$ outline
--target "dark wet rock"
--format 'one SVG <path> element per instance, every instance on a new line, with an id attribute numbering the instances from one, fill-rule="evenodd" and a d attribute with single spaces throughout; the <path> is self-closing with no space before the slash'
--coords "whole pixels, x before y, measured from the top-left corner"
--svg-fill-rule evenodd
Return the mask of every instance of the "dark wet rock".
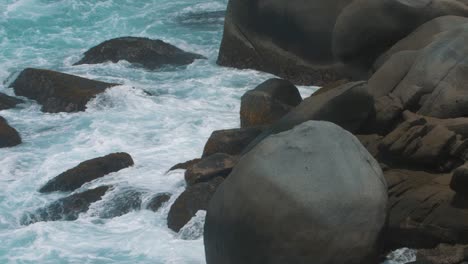
<path id="1" fill-rule="evenodd" d="M 151 198 L 151 199 L 147 205 L 146 208 L 154 212 L 158 211 L 162 206 L 162 205 L 170 200 L 171 196 L 171 194 L 169 193 L 160 193 Z"/>
<path id="2" fill-rule="evenodd" d="M 223 130 L 219 130 L 213 132 L 205 145 L 202 157 L 206 157 L 212 155 L 216 153 L 225 153 L 231 155 L 237 155 L 241 154 L 245 147 L 253 141 L 264 129 L 263 127 L 252 127 L 248 128 L 233 129 Z"/>
<path id="3" fill-rule="evenodd" d="M 13 108 L 18 104 L 25 102 L 22 100 L 21 99 L 6 95 L 7 94 L 0 93 L 0 110 L 8 109 Z"/>
<path id="4" fill-rule="evenodd" d="M 22 142 L 21 138 L 19 134 L 14 128 L 10 126 L 6 120 L 2 117 L 0 115 L 0 148 L 8 147 L 12 147 L 21 144 Z"/>
<path id="5" fill-rule="evenodd" d="M 192 160 L 191 160 L 181 163 L 179 163 L 170 168 L 168 171 L 171 171 L 181 169 L 186 169 L 195 164 L 201 161 L 201 159 L 197 158 Z"/>
<path id="6" fill-rule="evenodd" d="M 45 184 L 38 192 L 46 193 L 56 191 L 72 191 L 80 187 L 86 183 L 102 177 L 110 173 L 119 171 L 119 170 L 135 165 L 130 155 L 126 153 L 113 153 L 108 155 L 85 161 L 79 164 L 75 167 L 66 171 L 55 177 Z"/>
<path id="7" fill-rule="evenodd" d="M 392 169 L 384 173 L 389 189 L 389 212 L 388 231 L 385 237 L 388 248 L 394 248 L 408 247 L 413 248 L 432 248 L 441 243 L 448 243 L 453 244 L 457 243 L 464 244 L 468 244 L 468 210 L 464 209 L 468 207 L 468 200 L 464 201 L 464 208 L 452 205 L 455 194 L 449 187 L 451 177 L 451 173 L 441 174 L 437 174 L 414 170 Z"/>
<path id="8" fill-rule="evenodd" d="M 126 214 L 132 211 L 141 210 L 142 198 L 143 193 L 141 191 L 132 189 L 125 189 L 123 190 L 116 190 L 114 194 L 111 195 L 107 200 L 100 205 L 101 208 L 98 213 L 99 217 L 104 218 L 111 218 L 121 216 Z"/>
<path id="9" fill-rule="evenodd" d="M 410 263 L 417 264 L 467 264 L 461 261 L 468 260 L 468 245 L 454 245 L 442 244 L 433 249 L 424 249 L 418 250 L 416 255 L 417 261 Z"/>
<path id="10" fill-rule="evenodd" d="M 95 202 L 101 200 L 110 187 L 106 186 L 102 186 L 97 188 L 89 190 L 79 193 L 73 194 L 69 196 L 58 200 L 50 204 L 43 208 L 38 209 L 33 213 L 28 213 L 24 215 L 21 221 L 21 224 L 26 225 L 42 221 L 58 221 L 56 220 L 71 221 L 76 220 L 79 216 L 79 214 L 84 213 L 88 211 L 90 205 Z"/>
<path id="11" fill-rule="evenodd" d="M 381 142 L 383 138 L 382 136 L 376 134 L 372 134 L 370 135 L 356 135 L 356 136 L 364 147 L 366 148 L 371 155 L 375 158 L 379 157 L 379 150 Z"/>
<path id="12" fill-rule="evenodd" d="M 62 112 L 72 112 L 85 111 L 87 103 L 97 95 L 104 92 L 107 88 L 118 85 L 88 79 L 77 76 L 67 74 L 48 70 L 28 68 L 22 71 L 18 77 L 11 85 L 14 89 L 16 95 L 26 97 L 35 100 L 42 105 L 42 111 L 51 113 Z"/>
<path id="13" fill-rule="evenodd" d="M 115 63 L 121 60 L 124 60 L 151 70 L 158 69 L 165 65 L 170 65 L 179 66 L 193 63 L 197 59 L 202 59 L 206 58 L 201 55 L 184 51 L 172 45 L 160 40 L 153 40 L 148 38 L 134 37 L 122 37 L 105 41 L 85 52 L 84 57 L 73 65 L 88 64 L 97 64 L 107 62 L 111 62 Z"/>
<path id="14" fill-rule="evenodd" d="M 358 132 L 365 123 L 374 110 L 374 102 L 368 90 L 366 82 L 355 82 L 348 83 L 315 96 L 309 97 L 283 117 L 268 128 L 246 147 L 244 153 L 250 150 L 257 144 L 270 135 L 286 131 L 300 124 L 310 120 L 328 121 L 334 123 L 351 132 Z"/>
<path id="15" fill-rule="evenodd" d="M 191 166 L 186 170 L 185 175 L 185 179 L 188 185 L 192 185 L 197 183 L 209 181 L 217 177 L 221 177 L 226 178 L 232 170 L 232 169 L 236 164 L 238 160 L 238 157 L 222 153 L 217 153 L 204 158 L 199 162 Z"/>
<path id="16" fill-rule="evenodd" d="M 254 89 L 247 92 L 242 96 L 241 101 L 240 116 L 242 128 L 269 125 L 278 120 L 286 114 L 293 108 L 301 103 L 302 99 L 298 90 L 291 82 L 277 78 L 265 81 Z"/>
<path id="17" fill-rule="evenodd" d="M 381 171 L 377 163 L 352 134 L 329 122 L 310 121 L 296 127 L 290 131 L 270 136 L 242 157 L 230 175 L 217 190 L 210 203 L 207 213 L 204 237 L 207 264 L 218 263 L 342 263 L 345 255 L 347 264 L 377 263 L 377 256 L 380 243 L 380 235 L 386 219 L 387 187 Z"/>
<path id="18" fill-rule="evenodd" d="M 168 216 L 168 227 L 173 231 L 177 232 L 186 224 L 190 221 L 192 217 L 196 215 L 199 210 L 206 210 L 209 202 L 214 193 L 218 187 L 224 180 L 222 177 L 218 177 L 208 182 L 199 183 L 189 187 L 179 196 L 171 207 Z"/>
<path id="19" fill-rule="evenodd" d="M 450 184 L 450 188 L 458 194 L 468 197 L 468 165 L 463 165 L 465 166 L 461 166 L 454 170 Z"/>

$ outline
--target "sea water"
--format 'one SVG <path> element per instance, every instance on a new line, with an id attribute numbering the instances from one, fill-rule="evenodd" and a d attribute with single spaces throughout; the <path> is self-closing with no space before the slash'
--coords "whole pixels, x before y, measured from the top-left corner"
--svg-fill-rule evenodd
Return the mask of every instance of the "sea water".
<path id="1" fill-rule="evenodd" d="M 239 107 L 242 94 L 272 76 L 258 71 L 223 68 L 215 64 L 222 34 L 226 0 L 0 0 L 0 92 L 14 95 L 8 84 L 26 67 L 52 69 L 93 79 L 122 84 L 98 96 L 88 104 L 86 112 L 49 114 L 41 112 L 38 104 L 30 100 L 16 108 L 0 112 L 22 136 L 23 144 L 13 148 L 0 149 L 0 263 L 205 263 L 201 231 L 204 213 L 200 212 L 178 235 L 167 228 L 166 219 L 170 205 L 184 189 L 183 171 L 165 173 L 172 165 L 200 156 L 205 142 L 213 130 L 239 127 Z M 173 194 L 171 200 L 157 213 L 142 209 L 110 220 L 96 217 L 102 202 L 94 203 L 88 213 L 82 214 L 77 221 L 41 222 L 26 226 L 19 225 L 24 212 L 32 211 L 66 195 L 62 192 L 46 195 L 37 193 L 37 189 L 53 177 L 85 160 L 119 151 L 131 153 L 136 165 L 112 174 L 84 186 L 79 191 L 109 183 L 118 188 L 132 188 L 145 191 L 144 204 L 154 194 L 165 192 Z M 71 66 L 81 58 L 83 52 L 105 40 L 122 36 L 137 36 L 164 40 L 185 50 L 202 54 L 208 58 L 183 67 L 170 67 L 156 71 L 149 71 L 134 67 L 126 62 Z M 308 87 L 299 87 L 303 96 L 308 96 L 316 90 L 312 85 Z M 105 196 L 103 201 L 110 199 L 112 193 Z"/>

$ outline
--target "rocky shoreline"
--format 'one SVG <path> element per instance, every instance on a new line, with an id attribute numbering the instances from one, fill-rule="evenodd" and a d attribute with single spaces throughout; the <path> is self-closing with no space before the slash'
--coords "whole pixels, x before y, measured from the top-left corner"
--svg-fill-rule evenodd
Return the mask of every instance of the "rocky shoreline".
<path id="1" fill-rule="evenodd" d="M 419 249 L 416 264 L 461 264 L 468 260 L 468 103 L 466 80 L 468 75 L 468 3 L 456 0 L 418 1 L 393 0 L 389 1 L 354 0 L 338 1 L 288 1 L 280 0 L 243 2 L 230 0 L 226 14 L 225 27 L 218 63 L 223 66 L 255 69 L 272 73 L 281 77 L 268 80 L 243 95 L 239 114 L 241 127 L 214 131 L 205 146 L 201 157 L 174 166 L 170 170 L 185 169 L 186 190 L 175 200 L 168 213 L 167 226 L 177 233 L 203 210 L 207 210 L 204 238 L 207 263 L 343 263 L 343 255 L 349 264 L 379 263 L 390 250 L 405 247 Z M 87 183 L 135 164 L 128 153 L 113 153 L 108 155 L 85 161 L 55 177 L 38 190 L 42 193 L 61 191 L 69 195 L 33 212 L 26 212 L 20 223 L 26 225 L 41 221 L 74 220 L 115 187 L 105 186 L 81 190 Z M 43 69 L 27 68 L 11 84 L 15 94 L 36 101 L 45 113 L 85 111 L 87 103 L 97 95 L 117 85 Z M 127 61 L 133 66 L 149 70 L 187 65 L 204 56 L 184 51 L 160 40 L 130 37 L 106 41 L 91 49 L 74 65 Z M 111 218 L 142 209 L 157 210 L 172 197 L 167 193 L 156 193 L 143 209 L 141 197 L 145 190 L 116 190 L 99 217 Z M 22 143 L 20 134 L 0 116 L 0 147 L 13 147 Z M 0 110 L 12 108 L 23 103 L 22 99 L 0 94 Z M 295 84 L 321 85 L 321 89 L 309 97 L 302 98 Z"/>

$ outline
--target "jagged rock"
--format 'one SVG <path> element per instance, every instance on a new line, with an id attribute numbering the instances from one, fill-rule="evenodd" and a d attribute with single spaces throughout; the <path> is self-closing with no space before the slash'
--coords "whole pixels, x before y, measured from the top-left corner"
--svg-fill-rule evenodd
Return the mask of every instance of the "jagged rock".
<path id="1" fill-rule="evenodd" d="M 0 110 L 8 109 L 13 108 L 18 104 L 25 102 L 22 100 L 21 99 L 6 95 L 7 94 L 0 93 Z"/>
<path id="2" fill-rule="evenodd" d="M 276 134 L 291 129 L 296 126 L 307 121 L 312 120 L 328 121 L 334 123 L 351 132 L 358 132 L 374 110 L 374 102 L 368 90 L 366 82 L 355 82 L 353 83 L 348 83 L 315 96 L 310 97 L 306 99 L 299 105 L 283 117 L 268 128 L 246 147 L 243 153 L 247 152 L 269 135 Z"/>
<path id="3" fill-rule="evenodd" d="M 110 187 L 108 186 L 102 186 L 97 188 L 89 190 L 79 193 L 73 194 L 69 196 L 58 200 L 50 204 L 43 208 L 39 209 L 33 213 L 26 213 L 21 220 L 21 224 L 26 225 L 41 221 L 53 221 L 62 220 L 69 221 L 76 220 L 79 216 L 80 213 L 83 213 L 88 211 L 90 205 L 95 202 L 101 200 Z"/>
<path id="4" fill-rule="evenodd" d="M 435 167 L 445 164 L 449 159 L 457 159 L 450 154 L 450 148 L 457 140 L 455 133 L 440 125 L 436 125 L 428 124 L 424 118 L 403 122 L 393 131 L 386 136 L 382 141 L 380 145 L 380 150 L 384 152 L 392 158 L 403 162 L 407 164 L 416 164 Z"/>
<path id="5" fill-rule="evenodd" d="M 141 197 L 143 193 L 140 191 L 132 189 L 125 189 L 123 190 L 117 190 L 116 193 L 109 197 L 106 201 L 101 204 L 101 208 L 98 213 L 99 217 L 104 218 L 111 218 L 121 216 L 133 211 L 141 209 L 142 199 Z"/>
<path id="6" fill-rule="evenodd" d="M 181 163 L 179 163 L 170 168 L 168 171 L 171 171 L 179 169 L 186 169 L 197 163 L 201 161 L 202 160 L 198 158 L 196 159 L 191 160 Z"/>
<path id="7" fill-rule="evenodd" d="M 38 192 L 45 193 L 59 191 L 72 191 L 79 188 L 84 184 L 106 175 L 134 165 L 134 163 L 130 155 L 126 153 L 113 153 L 108 155 L 85 161 L 79 164 L 75 167 L 66 171 L 55 177 L 45 184 Z"/>
<path id="8" fill-rule="evenodd" d="M 231 155 L 239 155 L 244 149 L 249 144 L 262 132 L 264 128 L 260 127 L 252 127 L 250 128 L 246 128 L 223 130 L 219 130 L 213 132 L 205 145 L 202 157 L 207 157 L 216 153 L 225 153 Z"/>
<path id="9" fill-rule="evenodd" d="M 22 71 L 15 81 L 11 85 L 14 89 L 16 95 L 23 96 L 35 100 L 42 105 L 42 111 L 51 113 L 62 112 L 73 112 L 84 111 L 88 102 L 97 95 L 103 92 L 108 88 L 118 84 L 108 83 L 87 79 L 81 77 L 53 71 L 48 70 L 28 68 Z"/>
<path id="10" fill-rule="evenodd" d="M 224 179 L 222 177 L 218 177 L 208 182 L 199 183 L 189 187 L 179 196 L 171 207 L 168 216 L 168 226 L 172 231 L 178 232 L 183 226 L 189 222 L 192 217 L 196 215 L 199 210 L 207 210 L 208 204 L 217 188 L 222 183 Z"/>
<path id="11" fill-rule="evenodd" d="M 21 138 L 19 134 L 14 128 L 10 126 L 6 120 L 2 117 L 0 115 L 0 148 L 8 147 L 12 147 L 21 144 L 22 142 Z"/>
<path id="12" fill-rule="evenodd" d="M 202 159 L 200 162 L 199 162 L 191 166 L 186 170 L 185 175 L 185 179 L 188 185 L 192 185 L 197 183 L 209 181 L 217 177 L 221 177 L 226 178 L 232 170 L 232 169 L 236 164 L 239 158 L 222 153 L 217 153 Z"/>
<path id="13" fill-rule="evenodd" d="M 381 171 L 377 163 L 354 136 L 334 124 L 327 122 L 309 121 L 289 131 L 268 137 L 249 152 L 243 156 L 230 175 L 218 189 L 212 199 L 208 208 L 205 226 L 204 240 L 207 263 L 316 263 L 342 263 L 345 255 L 347 264 L 377 263 L 380 234 L 385 222 L 387 207 L 387 187 Z"/>
<path id="14" fill-rule="evenodd" d="M 242 128 L 269 125 L 281 118 L 293 108 L 301 103 L 302 98 L 297 88 L 291 83 L 285 80 L 275 78 L 265 81 L 254 89 L 247 92 L 242 96 L 241 101 L 240 116 Z"/>
<path id="15" fill-rule="evenodd" d="M 165 65 L 173 65 L 177 66 L 191 64 L 197 59 L 206 59 L 202 55 L 186 52 L 172 45 L 160 40 L 153 40 L 148 38 L 134 37 L 122 37 L 105 41 L 85 52 L 84 57 L 73 65 L 88 64 L 95 64 L 107 62 L 109 61 L 115 63 L 121 60 L 124 60 L 151 70 L 157 69 Z"/>
<path id="16" fill-rule="evenodd" d="M 171 196 L 171 194 L 169 193 L 160 193 L 151 198 L 151 199 L 147 205 L 146 208 L 154 212 L 158 211 L 163 204 L 170 200 Z"/>
<path id="17" fill-rule="evenodd" d="M 448 187 L 452 176 L 449 174 L 435 174 L 421 171 L 411 170 L 393 169 L 384 172 L 389 188 L 389 216 L 387 232 L 385 237 L 388 248 L 394 248 L 408 247 L 413 248 L 432 248 L 441 243 L 448 243 L 452 244 L 457 243 L 464 244 L 468 243 L 468 209 L 467 211 L 468 201 L 464 200 L 464 209 L 453 205 L 455 193 Z"/>

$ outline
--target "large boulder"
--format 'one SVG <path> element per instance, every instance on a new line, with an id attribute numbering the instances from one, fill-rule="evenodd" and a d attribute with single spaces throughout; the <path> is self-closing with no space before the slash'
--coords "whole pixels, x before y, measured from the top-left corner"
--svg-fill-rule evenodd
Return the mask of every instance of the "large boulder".
<path id="1" fill-rule="evenodd" d="M 0 110 L 8 109 L 13 108 L 18 104 L 23 103 L 24 101 L 20 99 L 11 96 L 5 95 L 7 94 L 0 93 Z"/>
<path id="2" fill-rule="evenodd" d="M 336 69 L 340 68 L 332 53 L 332 36 L 336 18 L 344 7 L 353 0 L 310 1 L 296 0 L 269 0 L 265 1 L 255 0 L 248 1 L 230 0 L 228 6 L 225 21 L 224 32 L 217 63 L 224 66 L 230 66 L 238 68 L 251 68 L 272 73 L 296 83 L 305 84 L 313 83 L 318 85 L 341 78 L 341 74 Z"/>
<path id="3" fill-rule="evenodd" d="M 108 88 L 118 84 L 107 83 L 88 79 L 77 76 L 67 74 L 48 70 L 28 68 L 22 71 L 15 81 L 11 85 L 14 89 L 16 95 L 23 96 L 35 100 L 42 105 L 42 111 L 51 113 L 62 112 L 72 112 L 85 111 L 87 103 L 97 95 L 103 92 Z"/>
<path id="4" fill-rule="evenodd" d="M 327 121 L 332 122 L 351 132 L 358 132 L 361 127 L 373 113 L 374 109 L 374 102 L 372 97 L 369 93 L 367 84 L 364 82 L 353 82 L 342 85 L 306 99 L 300 104 L 263 132 L 244 149 L 244 153 L 247 152 L 264 139 L 270 135 L 279 133 L 291 129 L 296 126 L 307 121 L 312 120 Z"/>
<path id="5" fill-rule="evenodd" d="M 198 54 L 186 52 L 172 45 L 160 40 L 153 40 L 148 38 L 134 37 L 122 37 L 106 41 L 90 49 L 85 53 L 83 58 L 73 65 L 88 64 L 95 64 L 107 62 L 111 62 L 115 63 L 121 60 L 124 60 L 151 70 L 157 69 L 165 65 L 173 65 L 177 66 L 191 64 L 197 59 L 203 59 L 204 57 Z"/>
<path id="6" fill-rule="evenodd" d="M 332 123 L 312 121 L 296 127 L 289 131 L 268 137 L 248 153 L 243 156 L 230 175 L 218 189 L 211 200 L 206 218 L 204 238 L 207 264 L 252 263 L 317 263 L 343 263 L 343 258 L 347 264 L 376 263 L 380 245 L 381 233 L 386 219 L 387 203 L 387 186 L 380 167 L 354 136 Z"/>
<path id="7" fill-rule="evenodd" d="M 376 58 L 398 41 L 406 36 L 418 27 L 426 22 L 438 17 L 448 15 L 468 16 L 468 8 L 466 1 L 452 0 L 382 0 L 378 1 L 374 0 L 354 0 L 342 10 L 336 21 L 333 34 L 333 54 L 342 62 L 353 67 L 362 66 L 365 71 L 371 66 Z"/>
<path id="8" fill-rule="evenodd" d="M 0 116 L 0 148 L 8 147 L 12 147 L 21 144 L 22 141 L 20 135 L 13 127 L 12 128 L 4 118 Z"/>
<path id="9" fill-rule="evenodd" d="M 293 84 L 288 81 L 280 79 L 269 79 L 258 86 L 254 89 L 247 92 L 242 96 L 241 101 L 240 114 L 241 124 L 241 128 L 269 125 L 281 118 L 293 108 L 301 103 L 302 98 L 297 88 Z"/>
<path id="10" fill-rule="evenodd" d="M 251 143 L 264 129 L 263 127 L 248 127 L 250 128 L 231 129 L 214 131 L 210 136 L 204 147 L 203 153 L 202 157 L 206 157 L 212 155 L 216 153 L 225 153 L 231 155 L 237 155 L 241 154 L 245 147 Z"/>
<path id="11" fill-rule="evenodd" d="M 21 220 L 21 224 L 26 225 L 42 221 L 55 221 L 60 220 L 71 221 L 76 220 L 79 216 L 79 214 L 87 212 L 91 204 L 101 199 L 110 188 L 107 186 L 102 186 L 97 188 L 74 194 L 56 201 L 44 207 L 39 209 L 32 213 L 26 213 Z"/>
<path id="12" fill-rule="evenodd" d="M 199 183 L 188 187 L 175 201 L 171 207 L 168 214 L 167 223 L 169 228 L 175 232 L 179 232 L 181 228 L 189 222 L 196 214 L 200 210 L 207 210 L 210 201 L 212 197 L 219 185 L 223 182 L 224 178 L 218 177 L 208 182 Z"/>
<path id="13" fill-rule="evenodd" d="M 88 160 L 79 164 L 75 167 L 64 172 L 47 182 L 38 192 L 47 193 L 57 191 L 72 191 L 79 188 L 86 183 L 105 176 L 106 175 L 134 165 L 132 157 L 126 153 L 113 153 L 108 155 Z"/>

